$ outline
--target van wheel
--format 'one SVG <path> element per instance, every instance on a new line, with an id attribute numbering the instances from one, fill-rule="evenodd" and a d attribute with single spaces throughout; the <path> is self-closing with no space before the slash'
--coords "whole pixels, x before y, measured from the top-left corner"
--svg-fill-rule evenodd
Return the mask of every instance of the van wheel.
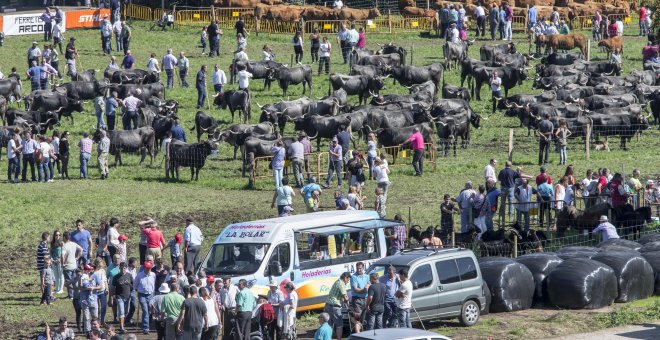
<path id="1" fill-rule="evenodd" d="M 469 300 L 464 303 L 462 307 L 461 314 L 459 318 L 462 325 L 467 326 L 472 326 L 478 322 L 480 314 L 480 309 L 478 304 L 474 300 Z"/>

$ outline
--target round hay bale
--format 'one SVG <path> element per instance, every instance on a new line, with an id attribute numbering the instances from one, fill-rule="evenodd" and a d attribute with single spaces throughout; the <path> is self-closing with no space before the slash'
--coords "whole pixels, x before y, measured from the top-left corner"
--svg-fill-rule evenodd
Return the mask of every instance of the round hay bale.
<path id="1" fill-rule="evenodd" d="M 660 233 L 655 233 L 653 234 L 649 234 L 642 237 L 637 242 L 643 245 L 647 243 L 660 241 Z"/>
<path id="2" fill-rule="evenodd" d="M 607 265 L 613 269 L 617 278 L 618 288 L 618 295 L 615 302 L 628 302 L 649 297 L 653 295 L 655 278 L 653 269 L 649 263 L 641 256 L 628 251 L 624 252 L 614 251 L 604 251 L 593 257 L 592 260 L 600 262 Z"/>
<path id="3" fill-rule="evenodd" d="M 492 297 L 491 292 L 486 282 L 484 281 L 482 285 L 482 290 L 486 300 L 486 304 L 485 308 L 481 313 L 481 315 L 485 315 L 489 314 L 490 306 L 492 301 Z"/>
<path id="4" fill-rule="evenodd" d="M 644 257 L 652 267 L 655 277 L 655 282 L 654 295 L 660 295 L 660 251 L 653 251 L 651 252 L 646 252 L 642 253 L 642 257 Z"/>
<path id="5" fill-rule="evenodd" d="M 543 253 L 537 253 L 520 256 L 516 260 L 516 261 L 526 266 L 532 274 L 535 284 L 535 290 L 533 302 L 535 305 L 540 304 L 544 304 L 548 302 L 546 279 L 549 274 L 554 270 L 556 266 L 560 264 L 563 260 L 556 255 Z"/>
<path id="6" fill-rule="evenodd" d="M 547 287 L 550 304 L 560 308 L 573 309 L 598 309 L 612 304 L 617 296 L 617 279 L 612 268 L 600 262 L 585 258 L 572 258 L 564 261 L 555 268 L 547 277 Z"/>
<path id="7" fill-rule="evenodd" d="M 643 246 L 639 243 L 632 241 L 624 239 L 610 239 L 602 242 L 597 245 L 598 249 L 599 248 L 611 246 L 621 246 L 629 248 L 635 250 L 639 250 Z"/>
<path id="8" fill-rule="evenodd" d="M 492 300 L 490 306 L 490 312 L 494 313 L 499 312 L 508 312 L 527 309 L 531 307 L 533 301 L 534 289 L 534 279 L 531 273 L 527 267 L 509 258 L 500 258 L 490 257 L 484 261 L 480 260 L 479 263 L 483 279 L 486 283 L 491 293 Z"/>
<path id="9" fill-rule="evenodd" d="M 653 242 L 649 242 L 643 245 L 641 249 L 640 250 L 641 253 L 651 252 L 660 251 L 660 241 L 655 241 Z"/>
<path id="10" fill-rule="evenodd" d="M 599 248 L 599 253 L 604 252 L 612 251 L 619 252 L 625 252 L 629 253 L 633 255 L 640 255 L 640 252 L 636 250 L 624 246 L 612 245 L 606 245 L 606 246 Z"/>
<path id="11" fill-rule="evenodd" d="M 568 246 L 570 247 L 565 247 L 561 249 L 557 252 L 557 256 L 561 258 L 562 260 L 566 260 L 574 258 L 584 258 L 589 259 L 598 253 L 598 249 L 594 247 L 578 246 Z"/>

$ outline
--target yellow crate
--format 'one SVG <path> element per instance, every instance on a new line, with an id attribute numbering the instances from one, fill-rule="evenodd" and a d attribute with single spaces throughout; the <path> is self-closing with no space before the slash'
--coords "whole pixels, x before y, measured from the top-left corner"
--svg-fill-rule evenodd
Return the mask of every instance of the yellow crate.
<path id="1" fill-rule="evenodd" d="M 193 13 L 193 18 L 196 19 L 200 19 L 200 17 L 201 17 L 199 13 L 195 13 L 194 15 Z"/>
<path id="2" fill-rule="evenodd" d="M 413 21 L 411 24 L 412 27 L 419 27 L 419 22 L 417 21 Z"/>
<path id="3" fill-rule="evenodd" d="M 323 29 L 328 30 L 328 29 L 332 29 L 332 24 L 324 24 L 323 27 Z"/>
<path id="4" fill-rule="evenodd" d="M 235 11 L 233 12 L 232 13 L 232 17 L 239 17 L 240 13 Z"/>
<path id="5" fill-rule="evenodd" d="M 408 154 L 408 150 L 402 150 L 400 154 L 399 158 L 404 158 L 408 157 L 407 152 Z"/>

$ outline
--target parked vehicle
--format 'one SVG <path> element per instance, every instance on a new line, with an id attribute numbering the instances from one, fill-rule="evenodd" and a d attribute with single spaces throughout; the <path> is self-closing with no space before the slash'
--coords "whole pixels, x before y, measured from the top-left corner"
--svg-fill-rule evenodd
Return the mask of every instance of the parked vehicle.
<path id="1" fill-rule="evenodd" d="M 452 340 L 445 336 L 425 330 L 404 328 L 387 328 L 385 329 L 371 330 L 353 334 L 348 337 L 348 340 L 379 340 L 386 339 L 409 340 Z"/>

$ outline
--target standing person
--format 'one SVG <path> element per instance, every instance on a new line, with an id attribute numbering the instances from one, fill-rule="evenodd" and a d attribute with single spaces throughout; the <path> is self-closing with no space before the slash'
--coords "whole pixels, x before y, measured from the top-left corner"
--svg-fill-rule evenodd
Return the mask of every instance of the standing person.
<path id="1" fill-rule="evenodd" d="M 213 57 L 219 55 L 218 51 L 220 47 L 216 45 L 216 37 L 218 33 L 218 27 L 216 21 L 212 20 L 206 29 L 206 36 L 208 36 L 209 42 L 209 57 Z M 205 41 L 202 41 L 202 45 L 203 49 L 202 54 L 204 53 L 204 49 L 206 44 Z M 204 37 L 200 38 L 204 40 Z"/>
<path id="2" fill-rule="evenodd" d="M 326 182 L 323 188 L 329 188 L 332 177 L 335 171 L 337 176 L 338 187 L 341 187 L 342 181 L 342 177 L 341 173 L 342 169 L 342 165 L 341 165 L 343 154 L 341 145 L 339 145 L 336 135 L 332 140 L 331 144 L 329 147 L 329 160 L 328 174 L 326 178 Z"/>
<path id="3" fill-rule="evenodd" d="M 504 218 L 507 200 L 508 200 L 509 215 L 509 219 L 511 219 L 513 214 L 513 201 L 515 194 L 515 189 L 516 181 L 521 178 L 524 179 L 532 179 L 532 177 L 520 173 L 512 169 L 512 165 L 511 161 L 507 161 L 504 169 L 501 170 L 498 175 L 498 181 L 500 182 L 501 194 L 500 218 Z"/>
<path id="4" fill-rule="evenodd" d="M 53 45 L 51 50 L 49 63 L 55 71 L 59 80 L 61 81 L 63 77 L 62 78 L 62 74 L 59 69 L 59 62 L 60 62 L 59 58 L 59 54 L 55 48 L 54 47 L 56 46 Z M 54 81 L 54 76 L 53 79 Z"/>
<path id="5" fill-rule="evenodd" d="M 147 257 L 151 255 L 155 261 L 162 258 L 162 250 L 166 243 L 164 237 L 162 233 L 158 228 L 158 223 L 152 220 L 152 223 L 149 225 L 145 225 L 141 226 L 141 231 L 146 237 L 146 245 L 147 249 L 145 253 Z"/>
<path id="6" fill-rule="evenodd" d="M 83 267 L 73 268 L 72 272 L 71 277 L 65 281 L 65 288 L 72 293 L 67 298 L 72 300 L 72 304 L 74 308 L 76 316 L 76 321 L 77 329 L 78 333 L 83 333 L 82 326 L 82 310 L 80 302 L 80 286 L 81 280 L 83 273 Z M 65 232 L 65 240 L 68 232 Z M 66 269 L 65 271 L 65 279 L 66 277 Z"/>
<path id="7" fill-rule="evenodd" d="M 52 30 L 53 38 L 53 50 L 55 50 L 55 46 L 59 46 L 59 53 L 61 54 L 63 53 L 62 48 L 62 42 L 64 39 L 64 29 L 62 25 L 62 23 L 56 23 L 53 27 L 53 32 Z"/>
<path id="8" fill-rule="evenodd" d="M 195 225 L 192 217 L 188 217 L 186 220 L 186 226 L 183 237 L 184 241 L 184 248 L 183 250 L 185 258 L 184 260 L 186 272 L 196 270 L 196 269 L 201 261 L 200 254 L 201 246 L 204 238 L 202 233 L 198 226 Z"/>
<path id="9" fill-rule="evenodd" d="M 222 323 L 225 325 L 223 340 L 230 340 L 235 338 L 229 336 L 238 325 L 231 321 L 236 318 L 236 298 L 239 292 L 239 288 L 235 285 L 232 284 L 230 276 L 223 276 L 222 279 L 224 286 L 221 291 L 222 306 L 223 314 L 224 318 Z"/>
<path id="10" fill-rule="evenodd" d="M 239 68 L 238 74 L 237 72 L 238 80 L 239 90 L 249 91 L 249 79 L 253 77 L 253 74 L 247 71 L 246 66 L 247 65 L 239 65 L 238 70 Z"/>
<path id="11" fill-rule="evenodd" d="M 202 48 L 202 50 L 201 54 L 204 55 L 207 47 L 208 35 L 208 26 L 203 26 L 200 32 L 200 44 L 198 47 Z M 210 47 L 209 50 L 210 52 Z"/>
<path id="12" fill-rule="evenodd" d="M 107 15 L 104 15 L 103 19 L 100 26 L 102 42 L 102 46 L 104 54 L 110 54 L 112 50 L 111 47 L 112 29 L 112 25 Z"/>
<path id="13" fill-rule="evenodd" d="M 554 191 L 552 187 L 548 182 L 548 177 L 542 177 L 540 186 L 538 184 L 537 190 L 540 203 L 540 218 L 539 216 L 540 225 L 542 226 L 544 225 L 543 221 L 546 220 L 550 223 L 550 214 L 551 202 L 554 196 Z"/>
<path id="14" fill-rule="evenodd" d="M 541 166 L 549 163 L 549 152 L 550 146 L 552 139 L 552 134 L 554 130 L 553 123 L 549 120 L 550 116 L 547 113 L 543 115 L 543 120 L 539 123 L 538 127 L 539 139 L 539 150 L 538 165 Z"/>
<path id="15" fill-rule="evenodd" d="M 496 170 L 497 160 L 493 158 L 489 160 L 489 164 L 485 166 L 484 171 L 484 176 L 483 174 L 484 179 L 484 183 L 491 179 L 495 180 L 496 178 Z"/>
<path id="16" fill-rule="evenodd" d="M 118 19 L 113 22 L 112 29 L 113 33 L 115 37 L 115 41 L 116 47 L 117 52 L 122 51 L 123 51 L 122 40 L 122 21 L 117 18 Z"/>
<path id="17" fill-rule="evenodd" d="M 367 330 L 378 329 L 383 328 L 383 315 L 385 308 L 385 301 L 387 288 L 385 284 L 379 282 L 379 277 L 377 273 L 372 273 L 369 275 L 370 283 L 368 290 L 368 296 L 366 304 L 367 322 Z"/>
<path id="18" fill-rule="evenodd" d="M 43 58 L 41 62 L 40 70 L 41 68 L 40 76 L 39 81 L 40 79 L 40 85 L 41 89 L 46 90 L 48 89 L 48 83 L 50 75 L 57 75 L 58 71 L 49 64 L 49 58 Z"/>
<path id="19" fill-rule="evenodd" d="M 49 256 L 49 248 L 48 243 L 50 239 L 50 236 L 48 232 L 42 232 L 41 240 L 37 248 L 36 256 L 37 270 L 40 275 L 41 288 L 42 293 L 44 292 L 43 281 L 43 272 L 42 272 L 45 267 L 45 263 Z M 41 305 L 43 303 L 43 296 Z"/>
<path id="20" fill-rule="evenodd" d="M 20 164 L 19 160 L 21 151 L 23 147 L 21 144 L 19 133 L 20 129 L 15 129 L 12 136 L 9 140 L 7 144 L 7 152 L 8 166 L 7 179 L 8 183 L 19 183 Z M 12 174 L 14 175 L 14 179 L 12 181 Z"/>
<path id="21" fill-rule="evenodd" d="M 267 45 L 263 45 L 262 50 L 262 62 L 274 61 L 274 55 L 272 49 Z"/>
<path id="22" fill-rule="evenodd" d="M 190 66 L 188 58 L 186 57 L 184 51 L 180 52 L 180 56 L 178 62 L 179 71 L 179 75 L 181 83 L 181 86 L 185 88 L 189 87 L 189 85 L 187 81 L 187 78 Z"/>
<path id="23" fill-rule="evenodd" d="M 384 191 L 381 187 L 377 187 L 375 190 L 375 201 L 374 210 L 378 213 L 380 218 L 385 218 L 386 216 L 386 196 L 384 195 Z"/>
<path id="24" fill-rule="evenodd" d="M 297 30 L 294 36 L 291 41 L 292 44 L 294 48 L 295 58 L 295 63 L 300 65 L 302 64 L 303 54 L 303 39 L 300 30 Z"/>
<path id="25" fill-rule="evenodd" d="M 463 189 L 455 200 L 459 205 L 461 217 L 461 232 L 467 232 L 471 224 L 470 219 L 470 214 L 472 206 L 470 200 L 476 193 L 473 189 L 472 181 L 468 181 Z"/>
<path id="26" fill-rule="evenodd" d="M 196 76 L 196 87 L 198 94 L 197 105 L 197 109 L 201 109 L 204 105 L 204 101 L 206 100 L 206 65 L 202 65 Z"/>
<path id="27" fill-rule="evenodd" d="M 78 57 L 78 53 L 75 45 L 76 37 L 70 37 L 69 42 L 66 47 L 65 53 L 66 65 L 68 69 L 67 74 L 73 79 L 77 78 L 76 57 Z"/>
<path id="28" fill-rule="evenodd" d="M 236 297 L 236 311 L 237 315 L 236 317 L 238 334 L 238 338 L 244 340 L 250 340 L 252 312 L 256 306 L 256 301 L 253 294 L 247 286 L 247 281 L 244 279 L 240 279 L 238 287 L 240 291 Z"/>
<path id="29" fill-rule="evenodd" d="M 400 284 L 399 288 L 396 293 L 396 296 L 398 300 L 398 326 L 402 328 L 412 328 L 410 317 L 410 309 L 412 306 L 412 296 L 413 286 L 411 282 L 408 277 L 408 270 L 404 268 L 399 271 L 399 280 Z"/>
<path id="30" fill-rule="evenodd" d="M 38 161 L 38 182 L 42 183 L 51 182 L 54 175 L 51 160 L 53 156 L 51 143 L 50 145 L 46 136 L 39 135 L 39 147 L 38 151 L 41 159 L 36 161 Z M 42 182 L 42 171 L 44 175 Z"/>
<path id="31" fill-rule="evenodd" d="M 322 39 L 322 43 L 319 45 L 320 51 L 320 55 L 318 71 L 317 75 L 320 75 L 323 67 L 325 64 L 325 73 L 329 75 L 330 61 L 331 45 L 328 41 L 327 37 L 324 36 Z"/>
<path id="32" fill-rule="evenodd" d="M 290 145 L 289 150 L 289 156 L 291 160 L 294 174 L 295 181 L 298 188 L 302 188 L 304 185 L 304 178 L 303 174 L 304 168 L 304 146 L 301 141 L 305 138 L 301 135 L 299 135 L 297 140 Z"/>
<path id="33" fill-rule="evenodd" d="M 567 141 L 568 137 L 573 133 L 568 129 L 567 124 L 565 119 L 560 119 L 559 123 L 559 127 L 554 134 L 556 138 L 557 136 L 559 146 L 560 160 L 560 165 L 566 164 L 566 151 Z"/>
<path id="34" fill-rule="evenodd" d="M 247 41 L 244 35 L 242 34 L 238 34 L 237 37 L 237 51 L 245 50 L 246 48 Z"/>
<path id="35" fill-rule="evenodd" d="M 335 331 L 336 336 L 338 340 L 342 340 L 343 326 L 342 308 L 348 304 L 348 292 L 350 288 L 349 283 L 351 279 L 351 276 L 349 272 L 344 272 L 331 288 L 325 301 L 324 312 L 329 314 L 330 318 L 329 324 Z"/>
<path id="36" fill-rule="evenodd" d="M 142 327 L 143 334 L 149 334 L 149 323 L 150 317 L 149 308 L 149 304 L 154 295 L 155 289 L 156 274 L 152 272 L 153 262 L 149 261 L 145 261 L 143 264 L 142 269 L 135 277 L 135 289 L 138 294 L 138 299 L 142 312 L 141 329 Z"/>
<path id="37" fill-rule="evenodd" d="M 413 149 L 413 159 L 412 163 L 415 171 L 415 176 L 421 176 L 423 173 L 424 151 L 424 140 L 422 135 L 420 132 L 418 127 L 414 127 L 412 136 L 407 139 L 402 145 L 402 146 L 410 143 Z"/>
<path id="38" fill-rule="evenodd" d="M 89 254 L 94 254 L 91 233 L 85 229 L 84 221 L 79 218 L 75 223 L 77 229 L 70 234 L 71 240 L 77 244 L 82 248 L 82 253 L 80 259 L 82 264 L 87 264 L 91 263 Z"/>
<path id="39" fill-rule="evenodd" d="M 356 265 L 356 272 L 352 275 L 350 280 L 351 288 L 351 307 L 354 312 L 360 315 L 360 321 L 363 325 L 365 320 L 366 306 L 368 294 L 368 289 L 370 285 L 369 276 L 364 271 L 364 263 L 359 261 Z"/>
<path id="40" fill-rule="evenodd" d="M 348 40 L 349 38 L 349 33 L 347 29 L 346 24 L 342 23 L 341 28 L 338 33 L 337 36 L 337 40 L 340 44 L 341 51 L 344 62 L 342 63 L 347 64 L 348 60 L 349 44 Z"/>
<path id="41" fill-rule="evenodd" d="M 297 309 L 299 298 L 294 286 L 293 282 L 287 282 L 284 286 L 284 288 L 287 293 L 286 297 L 280 306 L 280 311 L 279 312 L 282 316 L 283 320 L 282 335 L 282 339 L 297 339 L 296 330 L 296 317 Z"/>
<path id="42" fill-rule="evenodd" d="M 113 91 L 107 99 L 105 103 L 105 112 L 107 124 L 108 131 L 113 131 L 115 127 L 115 122 L 117 109 L 119 106 L 117 95 L 118 97 L 117 91 Z"/>
<path id="43" fill-rule="evenodd" d="M 97 257 L 94 261 L 94 272 L 92 276 L 95 281 L 99 283 L 97 289 L 93 292 L 96 296 L 98 307 L 98 312 L 97 317 L 100 321 L 101 324 L 105 324 L 105 317 L 107 309 L 108 295 L 107 288 L 108 290 L 108 280 L 106 275 L 106 271 L 105 260 Z"/>
<path id="44" fill-rule="evenodd" d="M 201 339 L 202 333 L 208 329 L 209 320 L 208 317 L 208 311 L 204 300 L 198 297 L 198 290 L 196 286 L 191 286 L 190 293 L 190 297 L 186 298 L 182 306 L 177 322 L 177 328 L 178 332 L 183 334 L 183 339 Z M 206 289 L 202 287 L 200 290 Z"/>
<path id="45" fill-rule="evenodd" d="M 208 340 L 216 340 L 220 332 L 222 325 L 220 322 L 220 318 L 221 314 L 218 303 L 217 299 L 209 293 L 209 291 L 203 287 L 199 289 L 199 294 L 204 303 L 206 307 L 207 315 L 207 324 L 202 334 L 201 335 L 201 339 Z M 215 289 L 212 285 L 210 289 Z"/>
<path id="46" fill-rule="evenodd" d="M 396 268 L 393 266 L 389 266 L 386 271 L 387 271 L 386 275 L 380 277 L 379 282 L 385 286 L 384 297 L 384 312 L 382 316 L 383 324 L 384 328 L 396 328 L 398 324 L 398 305 L 396 299 L 396 294 L 400 287 L 400 282 L 396 273 Z"/>
<path id="47" fill-rule="evenodd" d="M 476 37 L 479 37 L 480 34 L 482 38 L 485 36 L 486 18 L 485 15 L 485 10 L 480 2 L 475 8 L 473 14 L 476 19 Z"/>
<path id="48" fill-rule="evenodd" d="M 56 166 L 58 174 L 61 174 L 60 148 L 60 137 L 59 130 L 55 129 L 53 132 L 52 138 L 51 139 L 51 143 L 53 151 L 53 156 L 54 162 Z M 54 173 L 53 171 L 53 175 L 54 177 Z"/>
<path id="49" fill-rule="evenodd" d="M 530 30 L 536 25 L 537 19 L 537 14 L 538 14 L 537 10 L 534 6 L 533 2 L 532 5 L 531 3 L 527 12 L 528 21 L 527 25 L 527 29 Z"/>
<path id="50" fill-rule="evenodd" d="M 170 291 L 169 284 L 164 282 L 159 285 L 158 294 L 152 299 L 149 306 L 150 310 L 150 315 L 152 315 L 157 334 L 157 340 L 164 340 L 165 338 L 166 327 L 164 315 L 163 310 L 163 301 L 165 297 Z"/>
<path id="51" fill-rule="evenodd" d="M 487 230 L 494 230 L 494 226 L 493 219 L 494 215 L 497 211 L 498 204 L 498 200 L 501 194 L 501 191 L 497 187 L 496 181 L 490 179 L 486 184 L 486 188 L 487 192 L 486 197 L 486 208 L 484 216 L 485 218 L 484 222 L 485 222 Z M 483 208 L 481 213 L 484 213 Z"/>
<path id="52" fill-rule="evenodd" d="M 275 320 L 278 320 L 278 315 L 280 311 L 280 306 L 284 301 L 284 294 L 279 288 L 278 282 L 272 277 L 270 277 L 268 287 L 269 285 L 269 290 L 267 296 L 267 300 L 269 304 L 273 307 L 275 314 Z M 268 326 L 268 334 L 273 338 L 281 339 L 281 327 L 277 326 L 277 322 L 271 322 Z"/>
<path id="53" fill-rule="evenodd" d="M 132 69 L 135 63 L 135 60 L 130 50 L 128 50 L 125 54 L 124 59 L 123 57 L 121 67 L 127 70 L 130 69 Z"/>
<path id="54" fill-rule="evenodd" d="M 80 155 L 79 159 L 80 161 L 80 177 L 85 180 L 88 179 L 87 166 L 91 158 L 92 147 L 93 141 L 89 137 L 89 133 L 84 131 L 83 138 L 79 143 Z"/>
<path id="55" fill-rule="evenodd" d="M 28 69 L 26 73 L 31 83 L 31 91 L 36 91 L 41 89 L 41 76 L 42 70 L 40 66 L 38 66 L 36 61 L 32 61 L 32 66 Z"/>
<path id="56" fill-rule="evenodd" d="M 214 70 L 212 78 L 212 84 L 214 88 L 216 95 L 224 92 L 224 87 L 227 83 L 227 80 L 225 72 L 220 68 L 218 64 L 214 64 Z"/>
<path id="57" fill-rule="evenodd" d="M 35 151 L 39 148 L 39 144 L 33 139 L 30 131 L 25 131 L 24 138 L 21 143 L 22 165 L 22 181 L 27 182 L 26 176 L 27 174 L 27 168 L 28 164 L 30 165 L 31 175 L 31 179 L 33 183 L 37 181 L 35 174 Z"/>
<path id="58" fill-rule="evenodd" d="M 166 73 L 167 77 L 167 88 L 173 88 L 174 84 L 174 68 L 178 65 L 178 61 L 176 57 L 172 53 L 172 49 L 168 48 L 165 56 L 163 56 L 161 64 Z"/>
<path id="59" fill-rule="evenodd" d="M 320 327 L 316 330 L 313 340 L 332 340 L 332 334 L 333 330 L 329 324 L 330 316 L 328 313 L 324 312 L 318 315 L 320 316 L 318 318 Z"/>
<path id="60" fill-rule="evenodd" d="M 104 98 L 102 93 L 100 93 L 95 97 L 94 102 L 94 107 L 97 120 L 96 129 L 106 129 L 106 127 L 103 119 L 105 106 Z"/>
<path id="61" fill-rule="evenodd" d="M 605 214 L 599 217 L 599 223 L 597 227 L 591 233 L 597 233 L 602 232 L 602 242 L 606 241 L 610 239 L 618 239 L 619 237 L 615 226 L 608 222 L 608 218 Z"/>
<path id="62" fill-rule="evenodd" d="M 284 177 L 281 181 L 281 185 L 275 189 L 275 191 L 271 205 L 271 209 L 275 207 L 276 202 L 277 204 L 278 217 L 286 213 L 284 208 L 288 207 L 292 209 L 293 201 L 293 197 L 295 197 L 295 193 L 293 189 L 289 185 L 289 177 Z"/>
<path id="63" fill-rule="evenodd" d="M 454 206 L 453 202 L 451 200 L 451 195 L 445 194 L 443 197 L 443 202 L 440 206 L 441 216 L 440 223 L 441 229 L 446 230 L 453 230 L 454 224 L 453 214 L 456 212 L 460 212 L 458 208 Z"/>
<path id="64" fill-rule="evenodd" d="M 374 174 L 377 184 L 378 188 L 382 189 L 383 193 L 385 199 L 387 199 L 387 195 L 389 190 L 390 183 L 388 174 L 390 173 L 389 167 L 386 164 L 381 158 L 376 158 L 374 162 Z"/>
<path id="65" fill-rule="evenodd" d="M 311 56 L 312 64 L 319 61 L 319 57 L 320 39 L 320 35 L 317 28 L 314 28 L 312 33 L 310 34 L 311 48 L 310 54 Z"/>
<path id="66" fill-rule="evenodd" d="M 349 43 L 348 50 L 349 54 L 352 50 L 354 50 L 359 40 L 359 34 L 355 28 L 355 24 L 353 23 L 352 23 L 349 31 L 348 42 Z"/>
<path id="67" fill-rule="evenodd" d="M 122 118 L 123 130 L 129 130 L 138 129 L 138 108 L 144 104 L 143 101 L 138 98 L 142 95 L 142 90 L 138 87 L 134 92 L 129 94 L 130 95 L 121 101 L 125 108 L 125 112 Z"/>
<path id="68" fill-rule="evenodd" d="M 54 294 L 59 294 L 63 293 L 64 284 L 63 267 L 63 239 L 61 234 L 59 230 L 54 230 L 50 246 L 50 252 L 49 254 L 52 261 L 52 267 L 54 278 Z"/>
<path id="69" fill-rule="evenodd" d="M 74 277 L 75 271 L 78 267 L 78 261 L 83 253 L 83 249 L 75 242 L 71 241 L 71 237 L 69 231 L 63 233 L 62 257 L 63 273 L 65 281 L 69 281 Z M 69 286 L 67 286 L 67 298 L 74 298 L 74 290 Z"/>
<path id="70" fill-rule="evenodd" d="M 530 218 L 529 211 L 531 207 L 533 195 L 538 193 L 537 191 L 528 185 L 528 179 L 523 179 L 521 185 L 516 188 L 515 195 L 517 203 L 516 208 L 517 215 L 516 220 L 518 224 L 523 223 L 522 227 L 525 231 L 529 230 L 530 224 Z"/>
<path id="71" fill-rule="evenodd" d="M 500 77 L 498 76 L 498 72 L 493 70 L 492 75 L 492 76 L 490 80 L 491 91 L 492 95 L 492 112 L 494 113 L 496 109 L 497 105 L 497 102 L 502 99 L 501 89 L 502 81 Z"/>
<path id="72" fill-rule="evenodd" d="M 151 53 L 147 65 L 147 69 L 151 72 L 157 74 L 158 79 L 160 76 L 161 70 L 159 66 L 158 60 L 156 59 L 156 55 L 155 53 Z"/>
<path id="73" fill-rule="evenodd" d="M 367 151 L 367 161 L 369 168 L 369 180 L 373 180 L 375 178 L 374 171 L 375 167 L 374 164 L 377 157 L 377 146 L 376 135 L 372 132 L 368 134 Z"/>
<path id="74" fill-rule="evenodd" d="M 161 311 L 164 315 L 165 319 L 165 338 L 168 340 L 182 340 L 182 335 L 178 330 L 178 324 L 177 322 L 183 305 L 185 301 L 185 297 L 178 293 L 179 285 L 176 281 L 169 283 L 170 292 L 166 294 L 164 298 L 163 298 Z"/>
<path id="75" fill-rule="evenodd" d="M 94 291 L 100 288 L 101 282 L 96 280 L 96 279 L 93 275 L 94 267 L 85 263 L 84 268 L 84 274 L 80 277 L 79 290 L 80 288 L 79 298 L 83 319 L 83 326 L 85 333 L 90 333 L 92 320 L 98 318 L 98 304 L 97 297 Z"/>
<path id="76" fill-rule="evenodd" d="M 38 46 L 38 42 L 34 41 L 33 41 L 31 46 L 28 50 L 27 55 L 27 59 L 28 67 L 33 67 L 33 61 L 35 65 L 38 64 L 39 58 L 40 58 L 42 54 L 40 49 Z"/>
<path id="77" fill-rule="evenodd" d="M 499 24 L 498 28 L 499 32 L 499 39 L 504 40 L 506 36 L 505 31 L 506 22 L 505 19 L 506 14 L 505 9 L 505 5 L 503 2 L 499 8 Z"/>
<path id="78" fill-rule="evenodd" d="M 472 214 L 473 224 L 479 228 L 477 239 L 481 239 L 482 234 L 488 229 L 486 225 L 486 214 L 488 205 L 487 198 L 485 194 L 486 189 L 484 185 L 478 185 L 478 191 L 475 195 L 470 198 L 470 203 L 472 207 Z M 494 181 L 491 178 L 486 183 Z"/>
<path id="79" fill-rule="evenodd" d="M 127 21 L 122 21 L 121 24 L 121 44 L 125 55 L 130 49 L 130 43 L 132 38 L 132 34 L 131 29 L 127 23 L 125 22 Z"/>

